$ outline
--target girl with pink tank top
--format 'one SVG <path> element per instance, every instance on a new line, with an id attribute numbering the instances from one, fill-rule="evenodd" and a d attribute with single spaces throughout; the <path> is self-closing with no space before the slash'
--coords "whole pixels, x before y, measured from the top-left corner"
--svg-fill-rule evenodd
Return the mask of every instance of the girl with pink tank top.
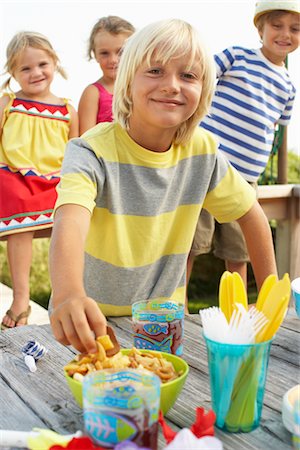
<path id="1" fill-rule="evenodd" d="M 98 110 L 97 114 L 96 123 L 105 122 L 111 122 L 113 121 L 112 112 L 112 104 L 113 94 L 107 91 L 104 86 L 99 83 L 100 82 L 96 82 L 92 84 L 98 89 L 99 93 L 99 99 Z"/>
<path id="2" fill-rule="evenodd" d="M 100 79 L 86 87 L 81 96 L 78 109 L 80 135 L 100 122 L 113 122 L 112 109 L 113 91 L 121 52 L 126 40 L 135 30 L 133 26 L 127 21 L 116 16 L 109 16 L 99 19 L 93 28 L 89 39 L 88 58 L 95 59 L 98 63 L 103 74 Z"/>

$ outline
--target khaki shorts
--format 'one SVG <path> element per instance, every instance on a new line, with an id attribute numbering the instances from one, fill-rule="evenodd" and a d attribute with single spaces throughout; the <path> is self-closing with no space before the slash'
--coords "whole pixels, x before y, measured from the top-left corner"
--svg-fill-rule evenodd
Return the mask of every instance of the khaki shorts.
<path id="1" fill-rule="evenodd" d="M 191 250 L 191 254 L 195 256 L 208 253 L 212 250 L 214 255 L 219 258 L 226 261 L 248 262 L 249 260 L 246 243 L 242 232 L 238 222 L 225 223 L 219 224 L 207 211 L 203 209 L 200 214 Z M 257 183 L 249 183 L 253 188 L 257 191 Z"/>

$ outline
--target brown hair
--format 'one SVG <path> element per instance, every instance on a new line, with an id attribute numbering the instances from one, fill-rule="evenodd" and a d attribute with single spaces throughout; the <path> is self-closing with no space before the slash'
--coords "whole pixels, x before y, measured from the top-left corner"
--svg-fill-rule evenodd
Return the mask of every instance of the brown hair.
<path id="1" fill-rule="evenodd" d="M 1 90 L 4 90 L 9 87 L 11 79 L 13 75 L 17 62 L 17 60 L 21 52 L 30 47 L 42 50 L 46 52 L 53 60 L 56 66 L 56 70 L 62 77 L 66 79 L 67 75 L 64 69 L 60 66 L 60 62 L 58 57 L 56 53 L 48 39 L 43 35 L 36 32 L 31 32 L 23 31 L 18 33 L 12 38 L 7 47 L 6 53 L 7 61 L 5 65 L 5 73 L 10 74 L 10 77 L 5 81 L 1 87 Z"/>
<path id="2" fill-rule="evenodd" d="M 94 42 L 96 34 L 100 31 L 105 31 L 115 35 L 123 33 L 129 36 L 134 33 L 135 29 L 132 24 L 125 20 L 117 16 L 109 16 L 100 18 L 94 26 L 90 35 L 89 40 L 87 56 L 90 61 L 94 56 L 95 50 L 94 46 Z"/>
<path id="3" fill-rule="evenodd" d="M 263 26 L 267 23 L 275 19 L 282 17 L 283 15 L 290 14 L 294 14 L 298 16 L 299 16 L 299 14 L 295 12 L 284 10 L 272 10 L 274 11 L 269 11 L 265 13 L 260 15 L 256 20 L 255 24 L 259 32 L 263 31 Z"/>

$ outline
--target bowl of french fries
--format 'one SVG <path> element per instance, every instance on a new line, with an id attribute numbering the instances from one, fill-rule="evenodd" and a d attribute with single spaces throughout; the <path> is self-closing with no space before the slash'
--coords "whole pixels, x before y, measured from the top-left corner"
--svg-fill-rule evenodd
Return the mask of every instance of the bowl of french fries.
<path id="1" fill-rule="evenodd" d="M 111 348 L 110 340 L 103 336 L 96 339 L 98 350 L 96 354 L 79 354 L 64 367 L 64 371 L 67 383 L 77 403 L 82 407 L 82 380 L 86 374 L 99 370 L 107 369 L 142 368 L 150 371 L 160 377 L 161 381 L 161 399 L 160 408 L 165 415 L 174 404 L 180 393 L 183 387 L 189 371 L 189 366 L 183 359 L 175 355 L 158 351 L 146 350 L 139 350 L 134 347 L 131 349 L 122 349 L 112 356 L 108 356 Z"/>

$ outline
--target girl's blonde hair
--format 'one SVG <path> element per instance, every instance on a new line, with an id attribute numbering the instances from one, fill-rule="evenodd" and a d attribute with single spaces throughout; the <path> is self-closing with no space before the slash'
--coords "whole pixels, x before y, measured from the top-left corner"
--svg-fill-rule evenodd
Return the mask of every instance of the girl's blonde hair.
<path id="1" fill-rule="evenodd" d="M 156 22 L 147 26 L 134 34 L 127 40 L 121 57 L 114 89 L 113 109 L 114 119 L 117 122 L 125 129 L 129 130 L 129 119 L 132 113 L 132 95 L 131 88 L 134 77 L 137 70 L 145 60 L 149 64 L 155 52 L 155 59 L 165 63 L 174 57 L 179 58 L 189 54 L 191 67 L 195 61 L 200 62 L 202 83 L 202 92 L 198 107 L 192 116 L 185 122 L 181 124 L 175 135 L 174 143 L 179 144 L 189 141 L 196 127 L 204 116 L 207 114 L 211 103 L 216 77 L 214 60 L 201 41 L 197 32 L 191 25 L 184 21 L 177 19 L 172 19 Z"/>
<path id="2" fill-rule="evenodd" d="M 42 50 L 46 52 L 53 60 L 56 66 L 56 70 L 63 78 L 67 79 L 67 75 L 64 69 L 60 66 L 60 62 L 58 57 L 55 51 L 47 38 L 43 35 L 39 33 L 35 32 L 22 31 L 18 33 L 12 38 L 7 47 L 6 53 L 7 59 L 5 66 L 5 72 L 11 75 L 4 83 L 1 87 L 1 90 L 9 89 L 10 82 L 17 64 L 17 60 L 19 56 L 26 48 L 30 47 Z"/>
<path id="3" fill-rule="evenodd" d="M 121 34 L 126 34 L 129 36 L 134 33 L 135 29 L 131 23 L 117 16 L 108 16 L 100 18 L 94 26 L 91 32 L 88 43 L 88 50 L 87 55 L 89 60 L 93 59 L 95 55 L 95 37 L 99 31 L 105 31 L 112 34 L 116 35 Z"/>

